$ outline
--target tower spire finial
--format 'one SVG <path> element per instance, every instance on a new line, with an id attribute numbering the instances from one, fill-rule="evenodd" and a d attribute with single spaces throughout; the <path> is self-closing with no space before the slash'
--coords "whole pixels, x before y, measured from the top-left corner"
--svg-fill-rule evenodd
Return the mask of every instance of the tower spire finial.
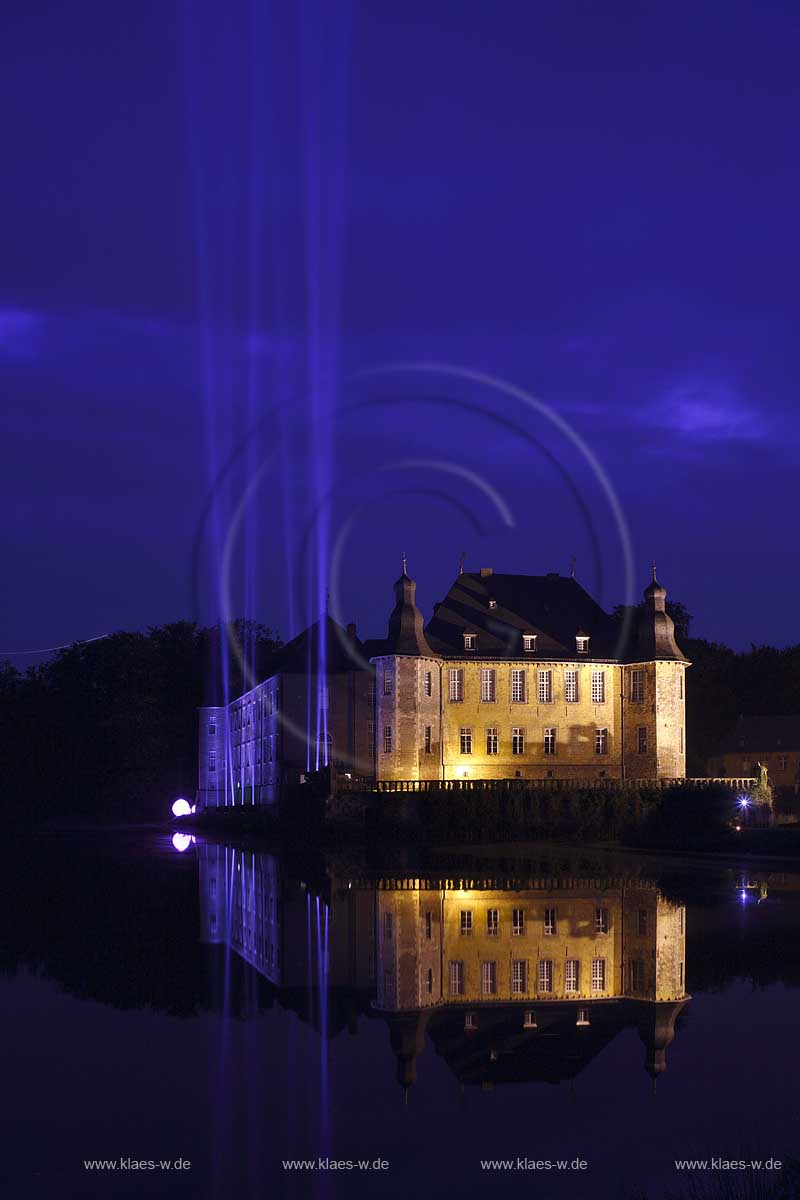
<path id="1" fill-rule="evenodd" d="M 652 573 L 653 581 L 655 582 L 657 581 L 656 566 L 656 562 L 657 561 L 653 560 L 652 565 Z"/>
<path id="2" fill-rule="evenodd" d="M 466 557 L 466 551 L 462 551 L 461 555 L 459 557 L 459 576 L 464 574 L 464 570 L 463 564 Z"/>
<path id="3" fill-rule="evenodd" d="M 402 554 L 402 575 L 407 575 L 407 556 L 404 551 Z"/>
<path id="4" fill-rule="evenodd" d="M 570 560 L 570 576 L 573 580 L 575 577 L 576 557 L 573 553 Z"/>

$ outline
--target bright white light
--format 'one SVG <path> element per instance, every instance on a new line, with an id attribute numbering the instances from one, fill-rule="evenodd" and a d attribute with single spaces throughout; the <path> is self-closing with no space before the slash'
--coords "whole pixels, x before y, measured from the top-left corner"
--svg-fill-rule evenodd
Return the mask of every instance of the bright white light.
<path id="1" fill-rule="evenodd" d="M 740 897 L 743 902 L 747 900 L 747 894 L 746 890 L 742 889 L 740 893 Z"/>
<path id="2" fill-rule="evenodd" d="M 739 799 L 739 803 L 740 807 L 744 809 L 748 807 L 750 802 L 748 796 L 741 796 Z"/>
<path id="3" fill-rule="evenodd" d="M 196 805 L 192 805 L 190 810 L 193 815 L 196 811 Z"/>
<path id="4" fill-rule="evenodd" d="M 188 801 L 183 798 L 177 798 L 172 805 L 172 814 L 177 817 L 182 816 L 189 815 L 193 810 Z"/>
<path id="5" fill-rule="evenodd" d="M 172 841 L 173 847 L 179 852 L 184 852 L 191 844 L 192 838 L 189 834 L 177 832 L 173 835 Z"/>

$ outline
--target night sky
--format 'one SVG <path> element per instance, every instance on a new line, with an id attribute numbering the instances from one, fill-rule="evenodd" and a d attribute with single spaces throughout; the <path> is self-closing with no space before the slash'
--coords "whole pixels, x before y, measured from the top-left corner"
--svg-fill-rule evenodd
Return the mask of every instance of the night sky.
<path id="1" fill-rule="evenodd" d="M 224 539 L 231 534 L 230 610 L 254 615 L 288 637 L 319 607 L 318 562 L 334 547 L 330 608 L 366 636 L 383 634 L 404 550 L 426 615 L 454 578 L 463 551 L 467 569 L 568 573 L 573 554 L 578 578 L 607 608 L 626 599 L 624 536 L 613 514 L 617 502 L 630 538 L 636 593 L 648 583 L 652 558 L 668 591 L 694 614 L 693 633 L 737 646 L 796 643 L 798 473 L 796 407 L 800 183 L 797 152 L 800 10 L 792 3 L 366 3 L 11 3 L 5 4 L 0 56 L 3 157 L 0 196 L 0 384 L 4 414 L 2 650 L 35 648 L 186 617 L 213 620 Z M 525 396 L 501 390 L 475 375 L 503 380 Z M 375 373 L 388 363 L 418 367 Z"/>

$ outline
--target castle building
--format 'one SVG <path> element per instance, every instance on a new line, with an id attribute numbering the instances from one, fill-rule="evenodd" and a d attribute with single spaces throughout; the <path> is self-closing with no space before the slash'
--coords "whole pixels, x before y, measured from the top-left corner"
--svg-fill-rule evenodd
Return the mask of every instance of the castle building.
<path id="1" fill-rule="evenodd" d="M 495 574 L 490 568 L 460 573 L 426 626 L 404 561 L 385 640 L 361 643 L 352 624 L 346 631 L 327 615 L 278 652 L 270 677 L 227 706 L 200 709 L 198 804 L 273 804 L 306 774 L 325 768 L 378 785 L 404 781 L 527 779 L 531 780 L 670 779 L 685 777 L 685 672 L 689 664 L 675 640 L 674 626 L 665 606 L 666 592 L 654 575 L 628 628 L 605 612 L 572 577 Z"/>

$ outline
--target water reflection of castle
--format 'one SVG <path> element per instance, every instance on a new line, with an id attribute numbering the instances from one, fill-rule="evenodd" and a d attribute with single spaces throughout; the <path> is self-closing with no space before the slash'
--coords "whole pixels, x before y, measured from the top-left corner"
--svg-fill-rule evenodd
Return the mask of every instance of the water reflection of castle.
<path id="1" fill-rule="evenodd" d="M 199 846 L 202 940 L 228 946 L 276 989 L 280 1000 L 329 1034 L 363 1014 L 386 1021 L 397 1060 L 398 1079 L 405 1087 L 413 1083 L 426 1034 L 462 1083 L 484 1085 L 535 1080 L 554 1082 L 575 1077 L 624 1027 L 637 1029 L 645 1048 L 645 1067 L 655 1077 L 666 1069 L 665 1052 L 688 996 L 685 991 L 685 909 L 667 900 L 653 883 L 637 878 L 520 877 L 484 878 L 359 877 L 321 872 L 315 883 L 285 869 L 274 855 L 212 844 Z"/>

